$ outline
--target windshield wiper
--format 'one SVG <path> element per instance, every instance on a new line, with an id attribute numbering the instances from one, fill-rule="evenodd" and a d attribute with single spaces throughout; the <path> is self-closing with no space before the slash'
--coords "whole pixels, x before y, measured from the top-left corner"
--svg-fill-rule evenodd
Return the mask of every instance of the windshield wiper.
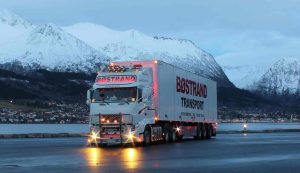
<path id="1" fill-rule="evenodd" d="M 102 93 L 100 95 L 101 100 L 99 100 L 107 104 L 108 106 L 109 104 L 109 103 L 105 101 L 105 95 L 106 94 Z"/>
<path id="2" fill-rule="evenodd" d="M 121 101 L 124 103 L 127 103 L 128 105 L 131 104 L 127 101 L 125 100 L 118 100 Z"/>
<path id="3" fill-rule="evenodd" d="M 109 104 L 110 103 L 104 100 L 100 100 L 100 102 L 106 103 L 108 106 Z"/>

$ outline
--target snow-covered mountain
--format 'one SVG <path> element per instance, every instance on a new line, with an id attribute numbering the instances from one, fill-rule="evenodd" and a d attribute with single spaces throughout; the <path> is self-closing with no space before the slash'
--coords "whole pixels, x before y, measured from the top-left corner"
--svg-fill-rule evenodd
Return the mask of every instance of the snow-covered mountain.
<path id="1" fill-rule="evenodd" d="M 39 25 L 35 26 L 27 22 L 16 15 L 8 11 L 0 12 L 0 31 L 1 35 L 0 42 L 1 47 L 0 52 L 0 64 L 19 62 L 24 66 L 30 67 L 34 66 L 35 67 L 61 71 L 95 71 L 95 63 L 102 63 L 108 60 L 108 57 L 82 41 L 61 29 L 61 28 L 52 24 Z"/>
<path id="2" fill-rule="evenodd" d="M 296 93 L 300 94 L 300 59 L 286 58 L 284 58 L 278 61 L 265 71 L 265 72 L 257 81 L 253 82 L 252 88 L 250 89 L 255 90 L 256 90 L 264 94 L 269 95 L 283 95 L 296 94 Z"/>
<path id="3" fill-rule="evenodd" d="M 0 8 L 0 46 L 3 50 L 2 46 L 9 44 L 20 37 L 22 37 L 34 27 L 32 24 L 13 13 L 7 10 L 1 10 Z"/>
<path id="4" fill-rule="evenodd" d="M 33 27 L 33 25 L 29 22 L 25 20 L 17 15 L 5 9 L 0 9 L 0 19 L 1 23 L 7 24 L 7 25 L 20 28 L 28 29 Z"/>
<path id="5" fill-rule="evenodd" d="M 175 65 L 213 79 L 217 80 L 219 85 L 233 86 L 221 68 L 217 63 L 212 56 L 198 47 L 192 42 L 188 40 L 159 37 L 150 37 L 136 30 L 120 31 L 116 31 L 103 26 L 89 23 L 80 23 L 67 27 L 60 27 L 53 24 L 35 25 L 25 20 L 13 13 L 6 10 L 0 10 L 0 64 L 19 64 L 28 68 L 43 68 L 51 70 L 64 71 L 81 71 L 86 72 L 95 71 L 97 64 L 112 61 L 143 60 L 158 59 Z"/>
<path id="6" fill-rule="evenodd" d="M 261 77 L 265 72 L 268 67 L 269 66 L 265 65 L 260 64 L 258 65 L 251 65 L 231 66 L 222 66 L 223 69 L 225 73 L 229 78 L 237 87 L 245 89 L 251 89 L 254 81 L 256 81 L 260 79 Z"/>
<path id="7" fill-rule="evenodd" d="M 120 31 L 115 31 L 100 25 L 89 23 L 79 23 L 72 26 L 64 27 L 66 31 L 79 38 L 95 48 L 109 56 L 114 61 L 143 60 L 147 60 L 158 59 L 197 73 L 216 80 L 221 84 L 229 86 L 232 86 L 222 69 L 216 62 L 212 56 L 198 47 L 192 42 L 188 40 L 159 37 L 150 37 L 136 30 Z"/>

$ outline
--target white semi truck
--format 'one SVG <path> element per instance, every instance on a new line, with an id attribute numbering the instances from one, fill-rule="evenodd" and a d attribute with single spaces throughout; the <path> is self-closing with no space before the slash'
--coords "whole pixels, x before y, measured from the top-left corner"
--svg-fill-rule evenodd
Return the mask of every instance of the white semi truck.
<path id="1" fill-rule="evenodd" d="M 212 136 L 216 136 L 217 116 L 217 89 L 216 82 L 161 61 L 154 60 L 152 61 L 143 61 L 113 62 L 108 66 L 100 68 L 93 87 L 87 93 L 87 103 L 90 107 L 90 116 L 89 114 L 90 129 L 89 142 L 93 145 L 109 145 L 135 143 L 142 143 L 146 145 L 159 141 L 170 142 L 180 140 L 184 137 L 193 137 L 196 139 L 208 139 Z"/>

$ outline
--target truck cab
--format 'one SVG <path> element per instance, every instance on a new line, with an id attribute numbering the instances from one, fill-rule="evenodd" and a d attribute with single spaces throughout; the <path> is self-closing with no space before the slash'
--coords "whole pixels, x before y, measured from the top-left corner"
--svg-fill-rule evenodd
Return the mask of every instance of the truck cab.
<path id="1" fill-rule="evenodd" d="M 102 67 L 99 71 L 92 89 L 88 90 L 87 97 L 87 102 L 90 106 L 90 113 L 89 117 L 90 127 L 90 137 L 89 141 L 94 144 L 112 145 L 117 144 L 123 144 L 143 141 L 143 133 L 146 124 L 155 124 L 154 116 L 155 112 L 153 102 L 153 77 L 152 68 L 143 66 L 138 64 L 126 65 L 111 63 L 108 67 Z"/>

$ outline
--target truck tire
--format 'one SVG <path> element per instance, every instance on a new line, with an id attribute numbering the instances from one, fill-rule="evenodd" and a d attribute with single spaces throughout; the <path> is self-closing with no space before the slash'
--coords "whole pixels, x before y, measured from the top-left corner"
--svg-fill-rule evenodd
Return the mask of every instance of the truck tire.
<path id="1" fill-rule="evenodd" d="M 202 124 L 202 134 L 201 139 L 206 139 L 207 137 L 207 129 L 206 124 Z"/>
<path id="2" fill-rule="evenodd" d="M 183 135 L 183 133 L 181 129 L 180 130 L 180 125 L 176 125 L 178 126 L 174 127 L 175 129 L 176 141 L 182 141 L 184 133 Z M 176 127 L 179 127 L 179 129 L 177 132 Z"/>
<path id="3" fill-rule="evenodd" d="M 203 134 L 202 127 L 203 129 L 202 124 L 198 123 L 197 126 L 197 134 L 196 139 L 199 139 L 197 140 L 202 139 Z"/>
<path id="4" fill-rule="evenodd" d="M 145 144 L 143 145 L 150 145 L 151 143 L 151 130 L 150 126 L 147 125 L 145 128 L 143 137 L 144 139 L 143 143 Z"/>
<path id="5" fill-rule="evenodd" d="M 217 133 L 215 128 L 212 127 L 212 136 L 216 137 Z"/>
<path id="6" fill-rule="evenodd" d="M 170 130 L 170 142 L 175 142 L 177 139 L 176 131 L 174 125 Z"/>
<path id="7" fill-rule="evenodd" d="M 164 126 L 163 130 L 164 136 L 164 142 L 167 143 L 171 142 L 171 138 L 170 140 L 171 136 L 170 138 L 171 132 L 170 134 L 171 129 L 169 124 L 167 122 Z"/>
<path id="8" fill-rule="evenodd" d="M 211 124 L 207 124 L 206 126 L 207 126 L 206 130 L 207 129 L 206 139 L 210 139 L 212 135 L 212 129 Z"/>
<path id="9" fill-rule="evenodd" d="M 176 133 L 177 137 L 176 138 L 177 141 L 182 141 L 183 137 L 183 135 L 178 135 L 180 134 Z"/>

